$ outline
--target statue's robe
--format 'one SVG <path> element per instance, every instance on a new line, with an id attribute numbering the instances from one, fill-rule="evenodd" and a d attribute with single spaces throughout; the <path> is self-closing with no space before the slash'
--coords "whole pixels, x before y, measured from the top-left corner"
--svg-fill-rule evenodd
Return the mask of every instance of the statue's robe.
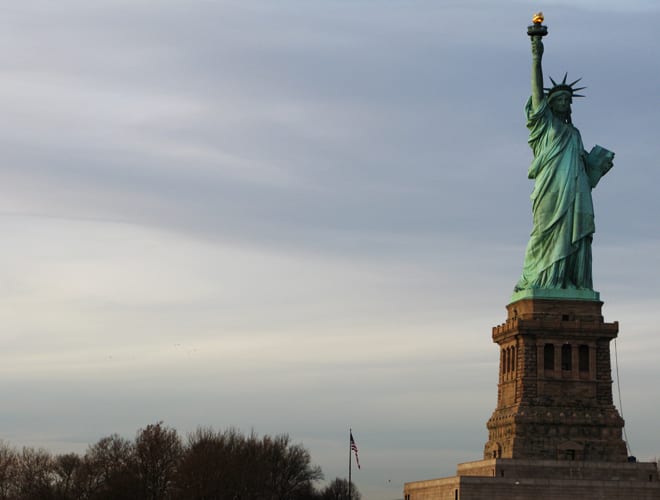
<path id="1" fill-rule="evenodd" d="M 554 116 L 545 97 L 537 109 L 532 109 L 531 97 L 526 104 L 527 126 L 530 131 L 529 142 L 534 154 L 534 159 L 528 171 L 528 178 L 536 180 L 532 195 L 533 229 L 527 246 L 522 276 L 515 290 L 549 288 L 592 289 L 592 273 L 591 242 L 595 227 L 591 189 L 597 183 L 598 175 L 589 177 L 587 156 L 578 129 Z"/>

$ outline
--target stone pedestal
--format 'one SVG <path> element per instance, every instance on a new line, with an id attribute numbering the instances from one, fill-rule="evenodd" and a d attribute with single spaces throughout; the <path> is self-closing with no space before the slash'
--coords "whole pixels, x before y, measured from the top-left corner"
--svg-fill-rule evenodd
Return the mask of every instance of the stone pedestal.
<path id="1" fill-rule="evenodd" d="M 656 464 L 629 462 L 625 443 L 622 438 L 623 420 L 613 404 L 610 353 L 610 342 L 618 335 L 618 323 L 605 323 L 601 312 L 602 304 L 599 300 L 525 297 L 508 304 L 506 322 L 493 328 L 492 339 L 501 347 L 497 405 L 487 424 L 488 434 L 483 460 L 459 465 L 455 477 L 405 483 L 404 500 L 440 500 L 505 499 L 556 500 L 566 498 L 610 500 L 660 500 L 660 479 Z"/>
<path id="2" fill-rule="evenodd" d="M 618 323 L 605 323 L 601 313 L 602 302 L 597 301 L 526 299 L 509 304 L 507 322 L 493 329 L 493 341 L 500 346 L 500 363 L 497 407 L 487 424 L 490 435 L 484 451 L 484 458 L 547 459 L 626 462 L 627 458 L 626 445 L 622 438 L 623 421 L 613 404 L 610 358 L 610 343 L 618 334 Z"/>

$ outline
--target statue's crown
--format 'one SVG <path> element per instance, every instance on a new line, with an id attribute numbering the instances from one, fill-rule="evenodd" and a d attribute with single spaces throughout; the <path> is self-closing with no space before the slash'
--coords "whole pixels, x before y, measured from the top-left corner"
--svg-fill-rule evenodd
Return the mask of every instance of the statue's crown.
<path id="1" fill-rule="evenodd" d="M 580 78 L 571 83 L 566 83 L 567 77 L 567 73 L 565 73 L 562 82 L 558 84 L 550 77 L 553 87 L 549 88 L 543 88 L 547 93 L 547 97 L 550 98 L 554 94 L 561 91 L 570 93 L 571 97 L 584 97 L 584 95 L 574 93 L 576 92 L 585 89 L 586 87 L 573 88 L 575 87 L 572 87 L 582 79 Z"/>

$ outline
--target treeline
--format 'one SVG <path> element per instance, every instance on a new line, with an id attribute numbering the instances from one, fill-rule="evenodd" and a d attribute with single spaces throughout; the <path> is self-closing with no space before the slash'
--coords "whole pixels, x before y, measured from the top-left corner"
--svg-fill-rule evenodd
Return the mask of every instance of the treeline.
<path id="1" fill-rule="evenodd" d="M 72 453 L 55 455 L 44 449 L 25 448 L 18 450 L 0 441 L 0 500 L 285 500 L 342 500 L 348 498 L 348 481 L 338 478 L 319 490 L 315 484 L 324 478 L 320 467 L 313 465 L 308 451 L 301 445 L 291 443 L 288 435 L 264 436 L 260 438 L 253 433 L 247 436 L 232 428 L 221 432 L 208 428 L 201 428 L 189 435 L 185 443 L 176 431 L 160 422 L 139 430 L 133 442 L 113 433 L 88 447 L 84 455 Z M 352 487 L 352 500 L 359 500 L 359 493 Z"/>

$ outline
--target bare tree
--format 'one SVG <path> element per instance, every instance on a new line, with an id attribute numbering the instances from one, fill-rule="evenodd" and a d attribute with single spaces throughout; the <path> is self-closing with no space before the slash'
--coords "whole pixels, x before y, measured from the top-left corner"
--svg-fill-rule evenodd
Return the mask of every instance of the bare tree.
<path id="1" fill-rule="evenodd" d="M 4 442 L 0 440 L 0 500 L 12 500 L 16 495 L 17 487 L 18 465 L 18 458 L 17 453 L 14 449 Z"/>
<path id="2" fill-rule="evenodd" d="M 52 455 L 47 451 L 42 449 L 36 450 L 25 446 L 18 458 L 18 472 L 17 476 L 18 496 L 21 500 L 48 500 L 54 497 L 52 486 L 53 475 L 52 472 Z"/>
<path id="3" fill-rule="evenodd" d="M 208 428 L 200 428 L 188 436 L 188 442 L 179 469 L 177 480 L 177 498 L 193 500 L 202 500 L 214 498 L 219 498 L 224 490 L 228 495 L 235 478 L 232 468 L 232 450 L 237 450 L 238 434 L 231 431 L 220 433 Z"/>
<path id="4" fill-rule="evenodd" d="M 320 493 L 320 500 L 349 500 L 349 483 L 347 479 L 337 478 L 326 486 Z M 350 500 L 361 500 L 361 495 L 353 483 L 350 482 Z"/>
<path id="5" fill-rule="evenodd" d="M 299 494 L 307 490 L 309 485 L 315 481 L 323 478 L 323 474 L 318 466 L 311 465 L 311 457 L 308 451 L 300 445 L 291 445 L 289 435 L 282 434 L 272 438 L 265 435 L 261 443 L 263 458 L 263 462 L 268 470 L 264 483 L 270 493 L 271 500 L 286 498 L 294 498 Z"/>
<path id="6" fill-rule="evenodd" d="M 202 500 L 219 498 L 272 500 L 287 499 L 307 499 L 313 496 L 313 482 L 322 478 L 321 468 L 311 464 L 310 454 L 300 445 L 292 445 L 287 434 L 274 437 L 266 436 L 260 439 L 255 433 L 245 436 L 232 428 L 222 433 L 207 429 L 199 429 L 191 435 L 180 466 L 177 483 L 177 498 L 189 500 Z"/>
<path id="7" fill-rule="evenodd" d="M 158 422 L 138 431 L 135 444 L 135 460 L 136 470 L 144 500 L 163 500 L 170 497 L 174 481 L 183 450 L 182 444 L 176 430 L 164 426 L 162 422 Z"/>
<path id="8" fill-rule="evenodd" d="M 79 477 L 85 484 L 80 486 L 86 493 L 86 497 L 93 500 L 138 500 L 137 489 L 137 481 L 135 471 L 134 447 L 132 443 L 116 434 L 113 434 L 100 440 L 88 449 L 84 459 L 84 473 Z"/>
<path id="9" fill-rule="evenodd" d="M 52 466 L 54 497 L 58 500 L 78 500 L 84 495 L 79 486 L 79 478 L 81 470 L 84 465 L 83 459 L 78 455 L 74 453 L 57 455 L 52 461 Z"/>

